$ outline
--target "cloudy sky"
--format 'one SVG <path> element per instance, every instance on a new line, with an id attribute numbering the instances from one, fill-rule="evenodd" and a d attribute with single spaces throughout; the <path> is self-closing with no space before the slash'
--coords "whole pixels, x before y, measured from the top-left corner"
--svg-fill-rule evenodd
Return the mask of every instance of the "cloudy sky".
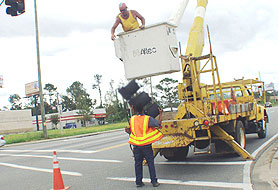
<path id="1" fill-rule="evenodd" d="M 98 100 L 97 92 L 92 90 L 93 74 L 103 74 L 103 91 L 108 90 L 110 79 L 114 80 L 115 84 L 124 79 L 124 65 L 115 57 L 114 45 L 110 38 L 110 30 L 119 11 L 118 4 L 122 1 L 112 0 L 93 1 L 89 0 L 48 0 L 46 1 L 37 1 L 39 24 L 40 48 L 42 80 L 43 86 L 48 82 L 55 85 L 60 93 L 65 94 L 65 89 L 75 81 L 82 82 L 92 98 Z M 267 83 L 274 82 L 278 88 L 278 67 L 276 55 L 278 43 L 278 0 L 209 0 L 206 11 L 205 24 L 209 26 L 211 35 L 213 52 L 217 59 L 221 81 L 229 81 L 235 78 L 255 78 L 260 76 Z M 18 93 L 21 97 L 25 97 L 25 84 L 38 80 L 37 68 L 36 44 L 34 18 L 34 0 L 25 0 L 26 13 L 16 17 L 12 17 L 6 14 L 6 7 L 4 3 L 0 8 L 0 62 L 1 66 L 0 73 L 4 79 L 4 88 L 0 89 L 0 109 L 4 106 L 10 107 L 8 100 L 9 95 Z M 167 21 L 180 0 L 142 0 L 138 1 L 126 0 L 127 8 L 136 10 L 146 18 L 146 25 Z M 180 25 L 177 30 L 177 37 L 182 47 L 182 53 L 185 53 L 189 30 L 193 20 L 197 0 L 190 0 L 186 9 Z M 209 52 L 208 41 L 205 34 L 205 46 L 203 51 L 204 55 Z M 167 76 L 180 80 L 181 74 L 175 74 Z M 116 33 L 123 32 L 119 26 Z"/>

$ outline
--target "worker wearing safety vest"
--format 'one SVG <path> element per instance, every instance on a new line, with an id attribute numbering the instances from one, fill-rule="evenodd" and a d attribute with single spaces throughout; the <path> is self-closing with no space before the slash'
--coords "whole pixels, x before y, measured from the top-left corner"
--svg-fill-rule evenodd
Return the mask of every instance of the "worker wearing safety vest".
<path id="1" fill-rule="evenodd" d="M 145 21 L 144 17 L 140 15 L 137 11 L 133 10 L 128 10 L 126 4 L 124 3 L 120 3 L 119 8 L 121 13 L 117 15 L 116 20 L 111 30 L 111 38 L 113 41 L 116 37 L 114 33 L 119 24 L 121 24 L 124 31 L 125 32 L 137 29 L 139 28 L 144 29 L 145 27 Z M 141 21 L 142 25 L 140 27 L 137 19 L 138 17 Z"/>
<path id="2" fill-rule="evenodd" d="M 162 111 L 163 110 L 159 109 L 160 114 L 159 115 L 159 121 L 150 116 L 144 115 L 144 111 L 143 106 L 139 105 L 135 105 L 137 106 L 132 106 L 133 111 L 137 112 L 137 115 L 132 116 L 130 120 L 130 131 L 131 131 L 129 139 L 129 143 L 133 145 L 133 150 L 135 162 L 136 184 L 137 187 L 141 187 L 145 185 L 142 181 L 143 175 L 143 167 L 142 163 L 145 157 L 148 165 L 151 181 L 154 187 L 159 186 L 156 176 L 155 168 L 154 163 L 154 157 L 152 147 L 152 143 L 159 140 L 163 137 L 162 133 L 155 128 L 160 126 L 161 122 Z"/>

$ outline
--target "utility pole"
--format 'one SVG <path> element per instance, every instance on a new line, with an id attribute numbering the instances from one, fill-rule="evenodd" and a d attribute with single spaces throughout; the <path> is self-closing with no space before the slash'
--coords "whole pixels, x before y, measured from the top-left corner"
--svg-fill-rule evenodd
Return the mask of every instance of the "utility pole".
<path id="1" fill-rule="evenodd" d="M 44 102 L 42 86 L 41 75 L 40 59 L 39 42 L 38 22 L 37 11 L 37 7 L 36 0 L 34 0 L 35 18 L 36 37 L 37 56 L 38 74 L 39 91 L 40 97 L 40 104 L 41 114 L 42 124 L 43 128 L 44 138 L 48 138 L 46 124 L 45 117 L 45 113 Z"/>
<path id="2" fill-rule="evenodd" d="M 33 95 L 35 106 L 35 111 L 36 121 L 37 131 L 39 131 L 39 125 L 38 118 L 38 114 L 37 101 L 37 95 Z"/>
<path id="3" fill-rule="evenodd" d="M 59 100 L 59 93 L 57 92 L 56 96 L 57 94 L 57 108 L 59 119 L 59 127 L 61 131 L 61 135 L 63 132 L 63 127 L 61 126 L 62 118 L 62 113 L 63 113 L 62 109 L 62 105 L 60 105 Z"/>

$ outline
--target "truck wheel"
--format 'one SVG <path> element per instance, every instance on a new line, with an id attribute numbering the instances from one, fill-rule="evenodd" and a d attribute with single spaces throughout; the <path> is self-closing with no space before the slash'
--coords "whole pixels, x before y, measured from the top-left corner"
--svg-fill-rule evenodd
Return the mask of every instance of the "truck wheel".
<path id="1" fill-rule="evenodd" d="M 266 137 L 266 122 L 263 120 L 262 120 L 258 122 L 259 128 L 258 129 L 258 133 L 257 133 L 259 138 L 261 138 L 261 139 Z"/>
<path id="2" fill-rule="evenodd" d="M 236 142 L 243 148 L 245 148 L 246 142 L 246 138 L 244 126 L 242 122 L 243 121 L 238 120 L 236 125 L 236 129 L 234 137 Z"/>
<path id="3" fill-rule="evenodd" d="M 167 155 L 167 154 L 165 155 L 164 153 L 164 157 L 169 160 L 172 161 L 181 161 L 185 160 L 188 154 L 189 148 L 189 146 L 185 147 L 173 148 L 171 149 L 172 153 L 172 154 Z"/>
<path id="4" fill-rule="evenodd" d="M 200 149 L 204 149 L 208 147 L 210 143 L 210 141 L 208 140 L 200 140 L 195 142 L 197 143 L 195 144 L 196 148 Z"/>

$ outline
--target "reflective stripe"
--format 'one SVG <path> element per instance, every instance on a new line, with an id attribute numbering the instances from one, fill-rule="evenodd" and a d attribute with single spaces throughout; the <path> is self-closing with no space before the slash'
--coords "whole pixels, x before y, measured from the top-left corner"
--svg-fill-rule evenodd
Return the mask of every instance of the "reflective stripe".
<path id="1" fill-rule="evenodd" d="M 143 141 L 139 141 L 135 139 L 130 138 L 130 144 L 139 145 L 137 146 L 150 144 L 156 141 L 161 139 L 163 137 L 159 132 L 156 136 L 146 139 Z"/>
<path id="2" fill-rule="evenodd" d="M 135 140 L 139 142 L 142 142 L 148 139 L 152 139 L 153 137 L 159 135 L 157 134 L 162 134 L 158 131 L 155 131 L 157 132 L 153 135 L 149 137 L 143 139 L 139 139 L 135 137 L 134 139 L 133 136 L 131 137 L 130 138 Z"/>
<path id="3" fill-rule="evenodd" d="M 54 169 L 59 168 L 59 164 L 53 164 L 53 168 L 56 168 Z"/>
<path id="4" fill-rule="evenodd" d="M 131 117 L 130 125 L 131 127 L 131 131 L 132 133 L 130 134 L 134 133 L 135 135 L 134 122 L 134 118 L 136 117 L 132 116 L 134 117 Z"/>
<path id="5" fill-rule="evenodd" d="M 146 133 L 148 126 L 149 116 L 145 116 L 144 119 L 143 133 L 143 137 L 147 136 L 146 135 Z"/>
<path id="6" fill-rule="evenodd" d="M 159 130 L 156 130 L 142 137 L 140 137 L 134 136 L 131 132 L 130 137 L 131 137 L 138 140 L 143 140 L 151 136 L 155 135 L 158 131 Z"/>
<path id="7" fill-rule="evenodd" d="M 195 17 L 199 17 L 204 18 L 206 9 L 204 7 L 200 6 L 198 6 L 195 10 Z"/>
<path id="8" fill-rule="evenodd" d="M 131 144 L 135 143 L 133 144 L 136 145 L 145 145 L 150 144 L 156 141 L 161 139 L 163 137 L 162 133 L 159 132 L 158 134 L 151 138 L 147 139 L 143 141 L 138 141 L 134 139 L 130 138 L 129 141 L 132 142 Z"/>

